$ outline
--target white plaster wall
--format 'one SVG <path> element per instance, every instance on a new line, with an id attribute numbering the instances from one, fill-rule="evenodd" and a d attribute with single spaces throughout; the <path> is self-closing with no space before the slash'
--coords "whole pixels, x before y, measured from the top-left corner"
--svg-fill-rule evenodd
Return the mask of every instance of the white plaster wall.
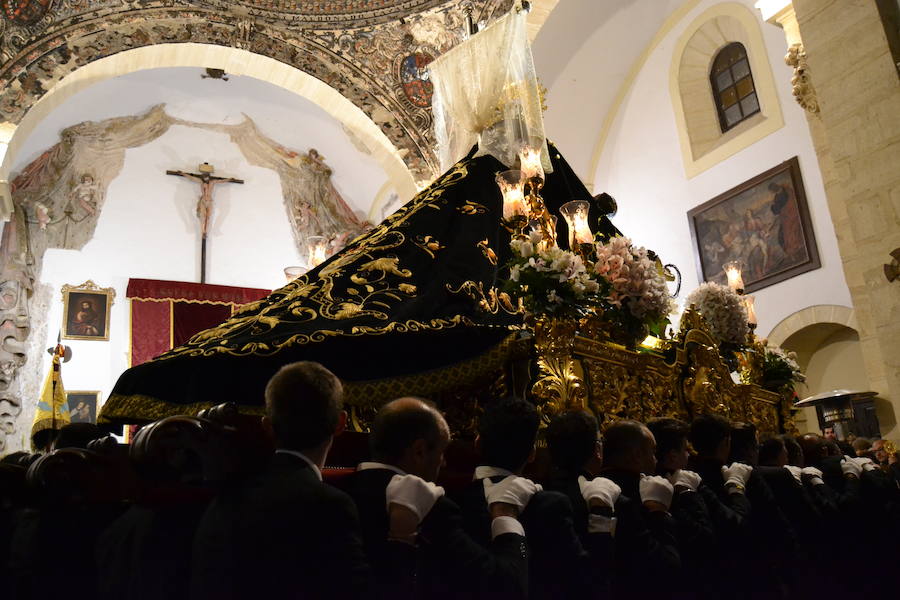
<path id="1" fill-rule="evenodd" d="M 677 264 L 684 275 L 682 299 L 699 284 L 687 211 L 793 156 L 798 155 L 822 267 L 754 293 L 759 321 L 758 334 L 764 336 L 785 317 L 807 306 L 818 304 L 852 305 L 844 276 L 818 165 L 805 116 L 790 94 L 791 69 L 783 63 L 786 43 L 782 29 L 760 22 L 785 119 L 783 128 L 690 180 L 685 177 L 669 88 L 669 72 L 675 43 L 688 24 L 702 12 L 718 2 L 706 1 L 698 4 L 665 37 L 652 53 L 636 78 L 614 122 L 597 170 L 593 175 L 596 191 L 607 191 L 618 199 L 619 212 L 612 222 L 637 243 L 655 249 L 665 261 Z M 742 4 L 753 10 L 753 0 L 742 0 Z"/>
<path id="2" fill-rule="evenodd" d="M 104 401 L 129 360 L 129 304 L 125 294 L 129 277 L 199 282 L 200 235 L 195 210 L 199 189 L 196 183 L 164 174 L 167 169 L 194 170 L 204 160 L 215 165 L 217 174 L 244 178 L 245 185 L 223 184 L 216 187 L 208 246 L 207 283 L 269 289 L 284 285 L 283 267 L 302 263 L 292 235 L 277 173 L 248 164 L 237 146 L 225 134 L 176 124 L 154 142 L 127 151 L 122 172 L 110 184 L 93 239 L 80 251 L 51 249 L 45 253 L 40 284 L 52 290 L 47 315 L 33 315 L 33 336 L 47 348 L 54 343 L 62 322 L 63 305 L 60 289 L 64 284 L 77 285 L 89 279 L 103 287 L 114 287 L 117 296 L 111 312 L 109 341 L 63 340 L 73 351 L 73 359 L 63 366 L 63 380 L 67 390 L 99 390 Z M 318 149 L 334 171 L 335 186 L 362 218 L 388 179 L 375 162 L 352 145 L 339 124 L 312 103 L 274 86 L 247 78 L 235 78 L 228 82 L 201 79 L 199 69 L 157 69 L 102 82 L 78 94 L 45 119 L 26 142 L 18 170 L 56 142 L 61 129 L 80 122 L 142 113 L 155 104 L 166 103 L 168 114 L 198 123 L 241 123 L 244 113 L 253 118 L 262 132 L 283 145 L 297 150 Z M 35 364 L 33 355 L 25 368 L 27 395 L 35 395 L 50 367 L 50 357 L 44 353 Z M 25 398 L 16 434 L 10 440 L 12 446 L 26 443 L 34 408 L 34 398 Z"/>

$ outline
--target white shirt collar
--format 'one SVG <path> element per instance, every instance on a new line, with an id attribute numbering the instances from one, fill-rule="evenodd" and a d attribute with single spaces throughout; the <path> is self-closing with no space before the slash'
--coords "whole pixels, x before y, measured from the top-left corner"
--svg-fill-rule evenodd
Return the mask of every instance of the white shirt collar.
<path id="1" fill-rule="evenodd" d="M 358 464 L 357 469 L 358 471 L 374 469 L 384 469 L 392 471 L 400 475 L 407 475 L 404 471 L 393 465 L 388 464 L 384 463 L 376 462 L 368 461 L 370 462 L 363 462 Z"/>
<path id="2" fill-rule="evenodd" d="M 498 476 L 510 476 L 515 474 L 508 470 L 497 467 L 481 465 L 476 467 L 474 474 L 473 480 L 478 480 Z"/>
<path id="3" fill-rule="evenodd" d="M 277 449 L 275 454 L 287 454 L 295 456 L 301 459 L 309 464 L 317 478 L 321 481 L 323 480 L 321 471 L 317 465 L 302 453 L 296 451 L 285 449 Z"/>

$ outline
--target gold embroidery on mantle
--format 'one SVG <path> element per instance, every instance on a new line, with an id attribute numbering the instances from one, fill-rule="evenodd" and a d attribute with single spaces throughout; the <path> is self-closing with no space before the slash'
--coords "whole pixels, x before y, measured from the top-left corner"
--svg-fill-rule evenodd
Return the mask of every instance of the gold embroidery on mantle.
<path id="1" fill-rule="evenodd" d="M 324 341 L 330 337 L 372 335 L 446 329 L 462 325 L 475 326 L 471 319 L 461 315 L 422 321 L 411 320 L 390 322 L 387 310 L 397 303 L 418 293 L 416 286 L 402 280 L 412 276 L 412 272 L 400 264 L 400 258 L 388 252 L 405 244 L 408 240 L 400 228 L 415 214 L 428 209 L 438 210 L 443 194 L 467 176 L 470 161 L 463 161 L 411 201 L 367 234 L 357 239 L 316 272 L 299 277 L 263 300 L 246 305 L 220 326 L 197 334 L 185 344 L 155 359 L 164 360 L 179 356 L 211 356 L 222 353 L 233 355 L 271 355 L 286 347 Z M 235 339 L 266 334 L 281 324 L 296 325 L 319 319 L 341 322 L 351 321 L 362 316 L 387 321 L 382 325 L 365 324 L 337 329 L 325 328 L 312 332 L 291 335 L 283 339 L 238 343 Z M 433 258 L 436 251 L 445 247 L 428 235 L 421 243 L 412 242 L 427 252 Z M 348 273 L 354 286 L 347 287 L 345 296 L 335 291 L 336 280 L 346 280 Z M 477 211 L 481 205 L 470 201 L 466 205 Z"/>
<path id="2" fill-rule="evenodd" d="M 485 239 L 477 243 L 477 245 L 482 252 L 485 258 L 489 261 L 491 265 L 496 266 L 498 263 L 498 258 L 496 254 L 490 247 L 488 244 L 488 240 Z"/>
<path id="3" fill-rule="evenodd" d="M 446 284 L 446 288 L 451 294 L 465 293 L 476 302 L 480 310 L 492 314 L 498 314 L 501 310 L 506 313 L 514 315 L 524 312 L 520 300 L 515 304 L 509 294 L 505 292 L 498 292 L 497 288 L 492 287 L 485 293 L 483 282 L 475 282 L 470 280 L 464 282 L 458 287 L 454 289 L 451 284 Z"/>

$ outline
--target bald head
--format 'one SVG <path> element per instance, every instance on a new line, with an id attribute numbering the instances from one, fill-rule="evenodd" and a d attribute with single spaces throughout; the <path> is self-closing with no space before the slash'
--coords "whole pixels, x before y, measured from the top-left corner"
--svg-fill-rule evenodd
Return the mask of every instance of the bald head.
<path id="1" fill-rule="evenodd" d="M 428 479 L 435 479 L 443 458 L 443 452 L 449 440 L 449 429 L 442 415 L 429 403 L 419 398 L 405 397 L 386 403 L 379 411 L 373 423 L 370 438 L 372 457 L 376 461 L 397 466 L 407 472 Z"/>
<path id="2" fill-rule="evenodd" d="M 641 423 L 631 420 L 619 420 L 610 425 L 604 433 L 604 466 L 627 471 L 650 474 L 654 474 L 656 466 L 656 459 L 655 455 L 656 445 L 655 438 L 648 428 Z"/>

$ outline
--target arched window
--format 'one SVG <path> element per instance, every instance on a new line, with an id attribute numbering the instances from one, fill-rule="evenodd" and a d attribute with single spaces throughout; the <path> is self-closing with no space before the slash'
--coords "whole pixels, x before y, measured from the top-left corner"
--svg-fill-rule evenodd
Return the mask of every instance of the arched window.
<path id="1" fill-rule="evenodd" d="M 710 80 L 718 113 L 721 129 L 723 133 L 737 125 L 737 124 L 760 111 L 760 107 L 745 47 L 741 43 L 733 42 L 721 49 L 714 59 L 710 75 Z"/>

